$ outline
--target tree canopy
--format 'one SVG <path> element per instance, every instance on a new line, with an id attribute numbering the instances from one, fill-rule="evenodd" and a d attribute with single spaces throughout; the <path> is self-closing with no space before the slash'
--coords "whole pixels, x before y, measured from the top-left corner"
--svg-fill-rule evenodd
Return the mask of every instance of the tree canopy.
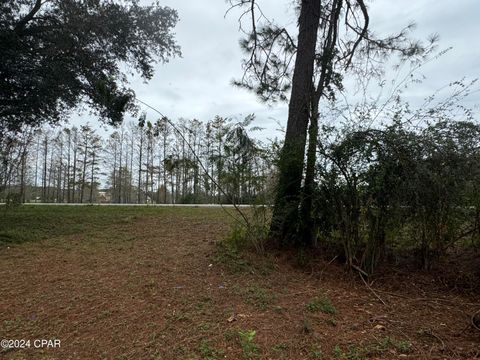
<path id="1" fill-rule="evenodd" d="M 138 0 L 113 1 L 109 0 L 13 0 L 0 3 L 0 52 L 2 56 L 0 63 L 0 130 L 19 130 L 23 124 L 36 125 L 47 122 L 54 123 L 64 118 L 68 111 L 85 102 L 102 120 L 112 124 L 120 122 L 125 112 L 134 109 L 134 92 L 128 87 L 127 74 L 139 73 L 145 80 L 151 79 L 154 72 L 153 66 L 157 61 L 166 62 L 173 56 L 180 55 L 180 50 L 175 41 L 172 31 L 178 20 L 177 12 L 156 2 L 148 6 L 140 5 Z"/>

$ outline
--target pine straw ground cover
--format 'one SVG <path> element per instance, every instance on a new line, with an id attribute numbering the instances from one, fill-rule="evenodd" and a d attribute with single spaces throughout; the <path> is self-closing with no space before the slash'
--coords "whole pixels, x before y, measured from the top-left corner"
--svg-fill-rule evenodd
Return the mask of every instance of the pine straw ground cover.
<path id="1" fill-rule="evenodd" d="M 241 255 L 227 247 L 217 245 L 228 233 L 230 219 L 220 209 L 190 208 L 111 207 L 24 207 L 0 214 L 0 339 L 61 339 L 61 347 L 54 349 L 1 350 L 0 358 L 11 359 L 371 359 L 474 359 L 480 357 L 480 333 L 469 325 L 470 317 L 479 307 L 478 292 L 453 289 L 436 273 L 387 271 L 368 288 L 356 274 L 347 274 L 340 263 L 316 260 L 300 268 L 296 254 L 274 254 L 266 258 L 254 255 Z"/>

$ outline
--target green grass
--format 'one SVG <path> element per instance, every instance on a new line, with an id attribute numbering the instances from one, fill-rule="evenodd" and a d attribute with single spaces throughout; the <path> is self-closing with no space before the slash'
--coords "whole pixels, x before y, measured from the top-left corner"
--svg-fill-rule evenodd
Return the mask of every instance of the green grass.
<path id="1" fill-rule="evenodd" d="M 337 359 L 344 360 L 359 360 L 367 357 L 362 357 L 363 349 L 358 347 L 354 345 L 349 346 L 346 350 L 343 350 L 339 345 L 335 345 L 334 352 Z"/>
<path id="2" fill-rule="evenodd" d="M 199 352 L 202 359 L 207 360 L 215 360 L 223 357 L 224 352 L 221 350 L 217 349 L 207 340 L 202 340 L 199 347 Z"/>
<path id="3" fill-rule="evenodd" d="M 216 263 L 220 265 L 232 274 L 239 274 L 244 273 L 259 274 L 263 276 L 270 276 L 274 271 L 274 263 L 271 257 L 267 256 L 255 257 L 243 248 L 238 246 L 232 241 L 227 238 L 217 243 L 213 259 Z"/>
<path id="4" fill-rule="evenodd" d="M 214 257 L 214 260 L 216 263 L 221 265 L 231 273 L 249 273 L 253 271 L 254 268 L 255 267 L 242 257 L 242 253 L 240 251 L 235 245 L 228 241 L 222 241 L 216 244 L 216 249 Z"/>
<path id="5" fill-rule="evenodd" d="M 324 359 L 324 354 L 320 346 L 318 345 L 316 345 L 311 348 L 309 352 L 309 358 L 312 359 Z"/>
<path id="6" fill-rule="evenodd" d="M 254 339 L 256 335 L 256 330 L 244 330 L 246 331 L 239 330 L 238 333 L 240 344 L 242 351 L 243 359 L 248 360 L 255 359 L 259 357 L 259 346 L 254 343 Z"/>
<path id="7" fill-rule="evenodd" d="M 310 312 L 316 312 L 320 311 L 326 314 L 335 315 L 337 312 L 336 308 L 333 305 L 330 300 L 329 298 L 324 297 L 322 298 L 316 298 L 312 299 L 309 303 L 306 304 L 306 310 Z"/>
<path id="8" fill-rule="evenodd" d="M 386 337 L 384 338 L 379 340 L 377 345 L 373 347 L 373 351 L 383 352 L 389 349 L 394 349 L 399 352 L 402 353 L 409 353 L 411 350 L 411 346 L 412 346 L 410 342 L 405 340 L 399 340 L 392 337 Z"/>
<path id="9" fill-rule="evenodd" d="M 168 207 L 130 206 L 45 206 L 23 205 L 13 209 L 8 209 L 4 206 L 0 207 L 0 246 L 19 244 L 31 241 L 36 241 L 79 234 L 86 236 L 96 233 L 104 232 L 105 228 L 118 227 L 134 223 L 143 217 L 159 217 L 166 215 L 189 216 L 201 210 L 191 207 L 184 207 L 172 208 Z M 202 209 L 202 217 L 218 217 L 222 209 Z"/>
<path id="10" fill-rule="evenodd" d="M 405 340 L 399 340 L 389 336 L 382 338 L 373 343 L 349 345 L 345 350 L 339 345 L 335 345 L 334 352 L 336 358 L 342 360 L 354 360 L 367 359 L 388 353 L 393 350 L 396 353 L 406 354 L 412 351 L 410 342 Z"/>
<path id="11" fill-rule="evenodd" d="M 238 293 L 244 298 L 245 302 L 258 308 L 262 310 L 266 310 L 272 303 L 275 299 L 275 296 L 268 290 L 255 284 L 254 284 L 245 288 L 241 288 L 236 291 Z"/>
<path id="12" fill-rule="evenodd" d="M 287 343 L 282 342 L 282 343 L 275 344 L 272 348 L 274 351 L 281 352 L 287 350 L 289 347 Z"/>

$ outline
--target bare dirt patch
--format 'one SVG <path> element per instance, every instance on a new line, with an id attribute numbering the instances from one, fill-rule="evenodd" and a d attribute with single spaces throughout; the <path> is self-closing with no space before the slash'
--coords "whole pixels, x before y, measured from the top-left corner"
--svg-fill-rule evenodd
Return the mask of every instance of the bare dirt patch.
<path id="1" fill-rule="evenodd" d="M 126 217 L 90 232 L 72 234 L 0 248 L 0 337 L 8 339 L 61 339 L 61 347 L 56 349 L 3 350 L 0 358 L 13 359 L 242 359 L 387 359 L 400 358 L 423 359 L 474 359 L 480 357 L 480 333 L 469 325 L 470 317 L 480 306 L 476 293 L 447 289 L 436 281 L 439 274 L 386 272 L 367 287 L 356 274 L 347 274 L 340 264 L 316 261 L 308 268 L 295 266 L 294 254 L 275 254 L 265 258 L 253 255 L 238 259 L 240 266 L 227 266 L 216 244 L 228 232 L 228 220 L 219 209 L 189 209 Z"/>

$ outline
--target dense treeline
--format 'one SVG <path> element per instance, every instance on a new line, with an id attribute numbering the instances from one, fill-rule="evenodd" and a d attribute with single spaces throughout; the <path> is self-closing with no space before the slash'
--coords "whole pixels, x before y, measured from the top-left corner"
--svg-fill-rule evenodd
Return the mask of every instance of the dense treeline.
<path id="1" fill-rule="evenodd" d="M 28 202 L 91 203 L 103 202 L 114 203 L 253 203 L 265 196 L 272 171 L 272 155 L 269 149 L 258 140 L 251 137 L 249 131 L 260 130 L 250 126 L 255 117 L 251 115 L 238 123 L 218 116 L 208 122 L 180 119 L 176 126 L 165 118 L 154 122 L 149 121 L 143 115 L 137 123 L 127 123 L 117 128 L 105 139 L 90 125 L 55 128 L 47 127 L 26 129 L 22 133 L 2 136 L 1 169 L 0 173 L 1 189 L 0 197 L 7 201 Z"/>

